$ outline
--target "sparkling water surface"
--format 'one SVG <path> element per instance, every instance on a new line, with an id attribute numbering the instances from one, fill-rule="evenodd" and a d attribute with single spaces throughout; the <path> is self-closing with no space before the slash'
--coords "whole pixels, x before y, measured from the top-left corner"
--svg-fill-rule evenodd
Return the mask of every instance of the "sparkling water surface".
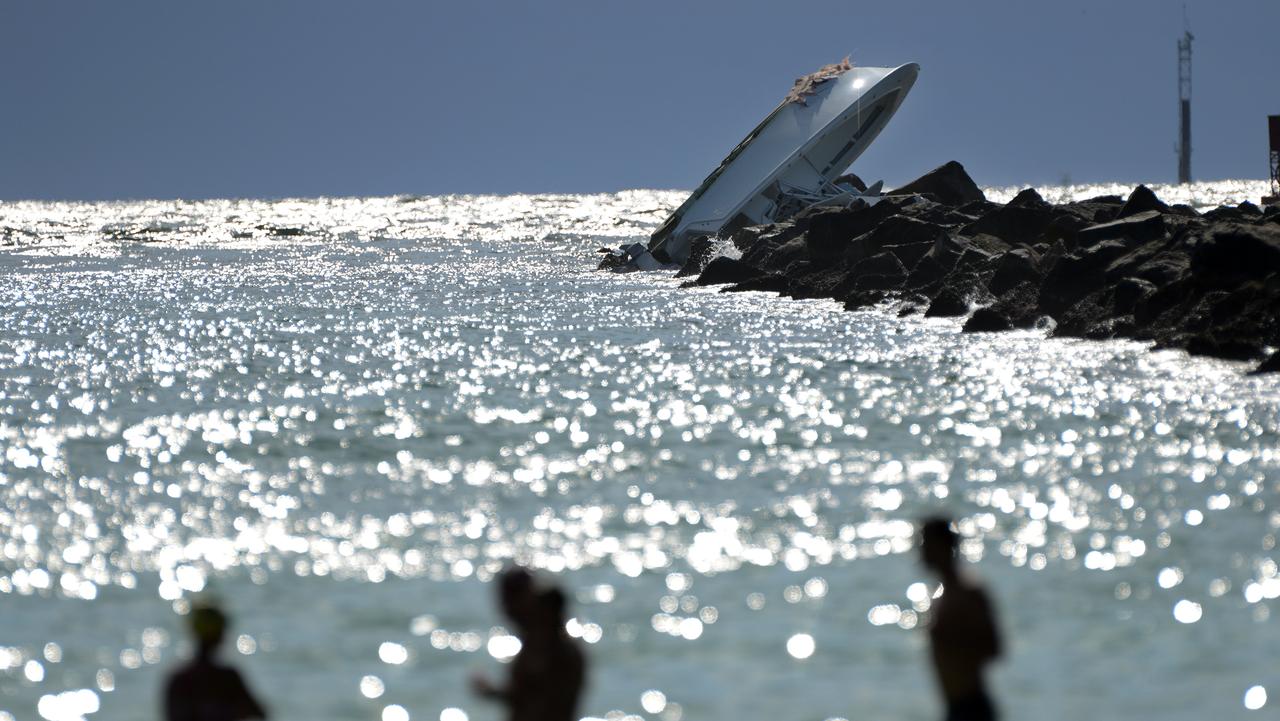
<path id="1" fill-rule="evenodd" d="M 668 273 L 597 273 L 595 247 L 645 238 L 684 194 L 634 190 L 611 195 L 0 204 L 0 721 L 155 718 L 163 675 L 189 651 L 181 616 L 192 600 L 213 593 L 236 618 L 226 652 L 279 719 L 488 720 L 500 711 L 468 694 L 467 677 L 479 669 L 499 677 L 518 646 L 492 604 L 494 574 L 512 559 L 547 571 L 574 598 L 570 631 L 584 641 L 594 665 L 583 715 L 611 719 L 937 719 L 923 630 L 933 588 L 913 553 L 913 521 L 935 510 L 954 514 L 968 539 L 962 550 L 995 594 L 1009 649 L 992 682 L 1008 718 L 1262 719 L 1277 708 L 1280 491 L 1280 378 L 1245 376 L 1248 366 L 1126 343 L 1051 339 L 1038 332 L 961 335 L 957 321 L 844 311 L 835 303 L 681 288 Z M 1255 180 L 1156 189 L 1166 201 L 1213 205 L 1262 195 Z M 1050 200 L 1129 191 L 1129 186 L 1045 188 Z M 1003 201 L 1018 189 L 991 189 Z"/>

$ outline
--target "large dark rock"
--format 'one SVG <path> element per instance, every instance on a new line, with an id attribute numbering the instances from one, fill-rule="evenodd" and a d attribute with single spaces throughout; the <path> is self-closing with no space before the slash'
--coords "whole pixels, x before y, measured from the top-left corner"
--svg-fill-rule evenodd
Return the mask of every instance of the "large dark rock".
<path id="1" fill-rule="evenodd" d="M 882 202 L 875 205 L 854 209 L 826 209 L 822 212 L 807 217 L 804 240 L 814 257 L 828 257 L 842 255 L 848 251 L 850 242 L 854 239 L 872 231 L 888 219 L 898 214 L 899 209 L 895 204 Z"/>
<path id="2" fill-rule="evenodd" d="M 1280 351 L 1275 351 L 1265 360 L 1249 373 L 1252 375 L 1256 375 L 1272 373 L 1280 373 Z"/>
<path id="3" fill-rule="evenodd" d="M 1061 315 L 1081 299 L 1105 285 L 1106 277 L 1102 271 L 1113 261 L 1129 252 L 1128 248 L 1123 242 L 1115 240 L 1105 240 L 1092 247 L 1071 253 L 1059 260 L 1047 274 L 1041 286 L 1039 304 L 1041 310 L 1061 321 Z"/>
<path id="4" fill-rule="evenodd" d="M 1013 325 L 1010 320 L 997 310 L 988 307 L 978 309 L 971 315 L 962 328 L 962 332 L 998 332 L 1012 329 Z"/>
<path id="5" fill-rule="evenodd" d="M 1076 235 L 1079 246 L 1086 247 L 1107 240 L 1124 239 L 1141 242 L 1164 237 L 1167 230 L 1164 217 L 1157 211 L 1146 211 L 1125 218 L 1080 229 Z"/>
<path id="6" fill-rule="evenodd" d="M 1124 204 L 1117 215 L 1118 220 L 1149 211 L 1155 211 L 1163 214 L 1170 212 L 1170 207 L 1164 203 L 1145 185 L 1139 185 L 1134 190 Z"/>
<path id="7" fill-rule="evenodd" d="M 1017 207 L 1047 209 L 1053 207 L 1033 188 L 1026 188 L 1018 193 L 1014 198 L 1009 201 L 1006 207 Z"/>
<path id="8" fill-rule="evenodd" d="M 896 256 L 888 252 L 881 252 L 858 263 L 851 268 L 845 278 L 833 291 L 833 295 L 838 298 L 845 298 L 851 293 L 870 290 L 883 291 L 899 289 L 907 278 L 906 268 Z"/>
<path id="9" fill-rule="evenodd" d="M 961 234 L 971 236 L 982 234 L 996 237 L 1008 243 L 1025 245 L 1035 242 L 1059 216 L 1046 206 L 1042 207 L 1028 205 L 1018 206 L 1009 205 L 997 209 L 985 215 L 961 229 Z"/>
<path id="10" fill-rule="evenodd" d="M 988 288 L 996 297 L 1024 282 L 1040 283 L 1041 275 L 1038 256 L 1033 250 L 1026 248 L 1018 248 L 1002 254 L 997 260 L 994 274 L 988 283 Z"/>
<path id="11" fill-rule="evenodd" d="M 1191 255 L 1191 273 L 1200 282 L 1216 286 L 1233 285 L 1249 279 L 1260 278 L 1280 270 L 1280 228 L 1269 225 L 1251 225 L 1230 223 L 1216 226 L 1195 247 Z"/>
<path id="12" fill-rule="evenodd" d="M 955 161 L 950 161 L 909 183 L 887 194 L 892 195 L 925 194 L 935 197 L 941 203 L 958 206 L 975 201 L 985 201 L 985 196 L 977 185 L 970 177 L 961 164 Z"/>
<path id="13" fill-rule="evenodd" d="M 1154 283 L 1140 278 L 1126 277 L 1115 283 L 1112 296 L 1113 304 L 1113 312 L 1117 315 L 1131 315 L 1137 305 L 1153 295 L 1158 290 Z"/>
<path id="14" fill-rule="evenodd" d="M 1037 283 L 1029 282 L 1024 282 L 1007 291 L 997 298 L 995 302 L 987 309 L 1009 320 L 1014 328 L 1032 328 L 1042 315 L 1038 308 L 1039 287 Z"/>
<path id="15" fill-rule="evenodd" d="M 925 317 L 957 317 L 969 314 L 969 299 L 959 291 L 951 288 L 945 288 L 932 298 L 929 306 L 925 313 Z"/>
<path id="16" fill-rule="evenodd" d="M 789 291 L 789 279 L 783 275 L 770 273 L 723 288 L 721 292 L 736 292 L 757 291 L 783 293 Z"/>
<path id="17" fill-rule="evenodd" d="M 1256 344 L 1245 341 L 1231 340 L 1224 340 L 1210 333 L 1191 336 L 1186 342 L 1185 347 L 1190 355 L 1208 356 L 1232 360 L 1248 361 L 1262 359 L 1266 353 Z"/>
<path id="18" fill-rule="evenodd" d="M 844 255 L 845 262 L 855 264 L 871 256 L 882 252 L 891 247 L 919 247 L 919 252 L 900 250 L 904 257 L 910 257 L 912 265 L 936 243 L 947 236 L 946 231 L 939 226 L 905 216 L 897 215 L 887 219 L 869 232 L 858 238 L 848 246 Z"/>
<path id="19" fill-rule="evenodd" d="M 710 259 L 717 245 L 717 240 L 707 236 L 696 237 L 691 241 L 689 255 L 685 263 L 677 273 L 675 277 L 684 277 L 700 273 Z"/>
<path id="20" fill-rule="evenodd" d="M 700 286 L 727 284 L 739 284 L 756 278 L 764 274 L 760 270 L 739 260 L 723 256 L 719 256 L 710 261 L 693 284 Z"/>

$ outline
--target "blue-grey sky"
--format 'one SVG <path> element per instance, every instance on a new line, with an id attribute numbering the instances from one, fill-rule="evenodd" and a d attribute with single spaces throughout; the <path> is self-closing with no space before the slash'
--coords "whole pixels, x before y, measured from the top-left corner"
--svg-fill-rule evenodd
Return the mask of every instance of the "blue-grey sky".
<path id="1" fill-rule="evenodd" d="M 609 191 L 628 188 L 691 188 L 782 98 L 794 77 L 849 54 L 864 66 L 920 62 L 923 74 L 897 116 L 854 170 L 869 179 L 904 181 L 951 158 L 963 162 L 981 184 L 1041 184 L 1061 181 L 1169 181 L 1176 176 L 1176 40 L 1182 29 L 1181 3 L 1170 0 L 1040 0 L 756 2 L 749 0 L 454 2 L 359 0 L 83 0 L 6 0 L 0 7 L 0 199 L 43 198 L 81 199 Z M 1190 0 L 1187 5 L 1195 35 L 1193 171 L 1197 178 L 1266 177 L 1265 115 L 1280 112 L 1278 0 Z"/>

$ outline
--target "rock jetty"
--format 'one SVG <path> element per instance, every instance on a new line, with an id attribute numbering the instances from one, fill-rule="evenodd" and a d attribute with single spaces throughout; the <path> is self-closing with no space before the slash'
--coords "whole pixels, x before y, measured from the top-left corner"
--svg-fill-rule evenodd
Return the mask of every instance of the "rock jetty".
<path id="1" fill-rule="evenodd" d="M 1201 213 L 1186 205 L 1167 205 L 1143 185 L 1126 197 L 1106 196 L 1054 205 L 1029 188 L 1004 205 L 988 201 L 960 164 L 953 161 L 896 190 L 872 206 L 861 202 L 847 208 L 815 208 L 779 223 L 743 228 L 727 239 L 740 255 L 739 259 L 718 252 L 724 241 L 697 240 L 679 275 L 692 276 L 691 285 L 726 285 L 724 291 L 769 291 L 796 298 L 832 298 L 853 309 L 894 302 L 899 313 L 961 318 L 965 332 L 996 332 L 1018 328 L 1049 327 L 1053 335 L 1097 339 L 1124 338 L 1154 342 L 1156 348 L 1182 348 L 1192 354 L 1259 362 L 1256 372 L 1280 371 L 1280 218 L 1280 208 L 1261 209 L 1248 203 Z"/>

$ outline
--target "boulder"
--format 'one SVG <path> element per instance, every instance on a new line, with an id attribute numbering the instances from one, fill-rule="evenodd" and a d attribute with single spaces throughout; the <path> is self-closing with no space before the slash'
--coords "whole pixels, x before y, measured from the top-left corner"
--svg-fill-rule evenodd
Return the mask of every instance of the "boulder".
<path id="1" fill-rule="evenodd" d="M 1223 205 L 1205 212 L 1201 217 L 1213 223 L 1228 222 L 1237 222 L 1245 220 L 1246 217 L 1244 213 L 1234 207 Z"/>
<path id="2" fill-rule="evenodd" d="M 1250 372 L 1250 375 L 1256 375 L 1272 373 L 1280 373 L 1280 351 L 1275 351 Z"/>
<path id="3" fill-rule="evenodd" d="M 1041 277 L 1038 255 L 1032 250 L 1027 248 L 1018 248 L 1002 254 L 996 261 L 994 273 L 988 283 L 988 288 L 996 297 L 1024 282 L 1040 283 Z"/>
<path id="4" fill-rule="evenodd" d="M 854 239 L 872 231 L 888 219 L 898 214 L 899 208 L 893 203 L 880 202 L 874 205 L 855 209 L 825 209 L 806 218 L 804 240 L 814 257 L 828 257 L 841 255 L 848 251 L 850 242 Z"/>
<path id="5" fill-rule="evenodd" d="M 872 230 L 853 241 L 847 248 L 844 255 L 845 262 L 852 264 L 879 253 L 891 246 L 917 246 L 921 248 L 918 254 L 912 253 L 912 265 L 936 243 L 947 236 L 945 229 L 929 223 L 900 215 L 896 215 L 887 219 Z"/>
<path id="6" fill-rule="evenodd" d="M 737 292 L 756 291 L 780 293 L 786 293 L 789 289 L 789 279 L 783 275 L 770 273 L 752 279 L 731 285 L 721 290 L 721 292 Z"/>
<path id="7" fill-rule="evenodd" d="M 1011 204 L 996 209 L 962 228 L 960 234 L 968 236 L 983 234 L 993 236 L 1011 244 L 1029 244 L 1037 240 L 1057 218 L 1057 214 L 1047 207 L 1040 207 L 1024 205 L 1015 206 Z"/>
<path id="8" fill-rule="evenodd" d="M 1223 340 L 1210 333 L 1191 336 L 1186 342 L 1185 348 L 1190 355 L 1197 356 L 1206 356 L 1232 360 L 1248 361 L 1262 359 L 1266 354 L 1258 345 L 1247 341 Z"/>
<path id="9" fill-rule="evenodd" d="M 968 298 L 958 291 L 951 288 L 945 288 L 931 299 L 929 306 L 925 313 L 925 317 L 958 317 L 968 314 L 970 308 Z"/>
<path id="10" fill-rule="evenodd" d="M 760 270 L 739 260 L 724 256 L 720 256 L 711 260 L 703 270 L 694 283 L 698 286 L 704 286 L 726 284 L 739 284 L 756 278 L 764 274 Z"/>
<path id="11" fill-rule="evenodd" d="M 1252 278 L 1260 278 L 1280 270 L 1280 228 L 1270 225 L 1251 225 L 1236 223 L 1216 225 L 1194 248 L 1191 254 L 1191 274 L 1197 281 L 1217 286 L 1233 285 Z"/>
<path id="12" fill-rule="evenodd" d="M 1166 233 L 1166 226 L 1164 218 L 1158 211 L 1146 211 L 1125 218 L 1080 229 L 1076 235 L 1078 244 L 1084 248 L 1105 240 L 1126 239 L 1141 242 L 1164 237 Z"/>
<path id="13" fill-rule="evenodd" d="M 1052 206 L 1033 188 L 1026 188 L 1018 193 L 1016 196 L 1007 203 L 1007 207 L 1015 207 L 1047 209 Z"/>
<path id="14" fill-rule="evenodd" d="M 1042 311 L 1062 321 L 1061 315 L 1088 294 L 1106 285 L 1106 278 L 1102 270 L 1116 259 L 1128 253 L 1129 249 L 1122 241 L 1105 240 L 1092 247 L 1071 253 L 1060 259 L 1046 275 L 1040 289 L 1039 306 Z"/>
<path id="15" fill-rule="evenodd" d="M 965 323 L 962 329 L 963 332 L 997 332 L 1013 329 L 1012 322 L 997 310 L 988 307 L 976 310 Z"/>
<path id="16" fill-rule="evenodd" d="M 1039 285 L 1032 282 L 1024 282 L 1000 295 L 988 309 L 1007 319 L 1014 328 L 1032 328 L 1041 316 L 1038 306 Z"/>
<path id="17" fill-rule="evenodd" d="M 1170 207 L 1164 203 L 1145 185 L 1140 185 L 1135 188 L 1119 211 L 1116 218 L 1121 219 L 1150 211 L 1155 211 L 1162 214 L 1170 212 Z"/>
<path id="18" fill-rule="evenodd" d="M 1113 287 L 1113 311 L 1118 315 L 1132 314 L 1135 307 L 1141 302 L 1153 295 L 1157 289 L 1156 285 L 1147 280 L 1131 277 L 1125 277 L 1118 281 Z"/>
<path id="19" fill-rule="evenodd" d="M 710 260 L 712 254 L 717 246 L 717 242 L 714 238 L 707 236 L 701 236 L 691 240 L 689 256 L 685 263 L 677 273 L 675 277 L 683 277 L 699 274 Z"/>
<path id="20" fill-rule="evenodd" d="M 981 190 L 967 173 L 961 164 L 955 161 L 950 161 L 909 183 L 886 194 L 893 195 L 926 194 L 937 198 L 939 202 L 949 205 L 958 206 L 975 201 L 984 201 L 985 197 Z"/>

